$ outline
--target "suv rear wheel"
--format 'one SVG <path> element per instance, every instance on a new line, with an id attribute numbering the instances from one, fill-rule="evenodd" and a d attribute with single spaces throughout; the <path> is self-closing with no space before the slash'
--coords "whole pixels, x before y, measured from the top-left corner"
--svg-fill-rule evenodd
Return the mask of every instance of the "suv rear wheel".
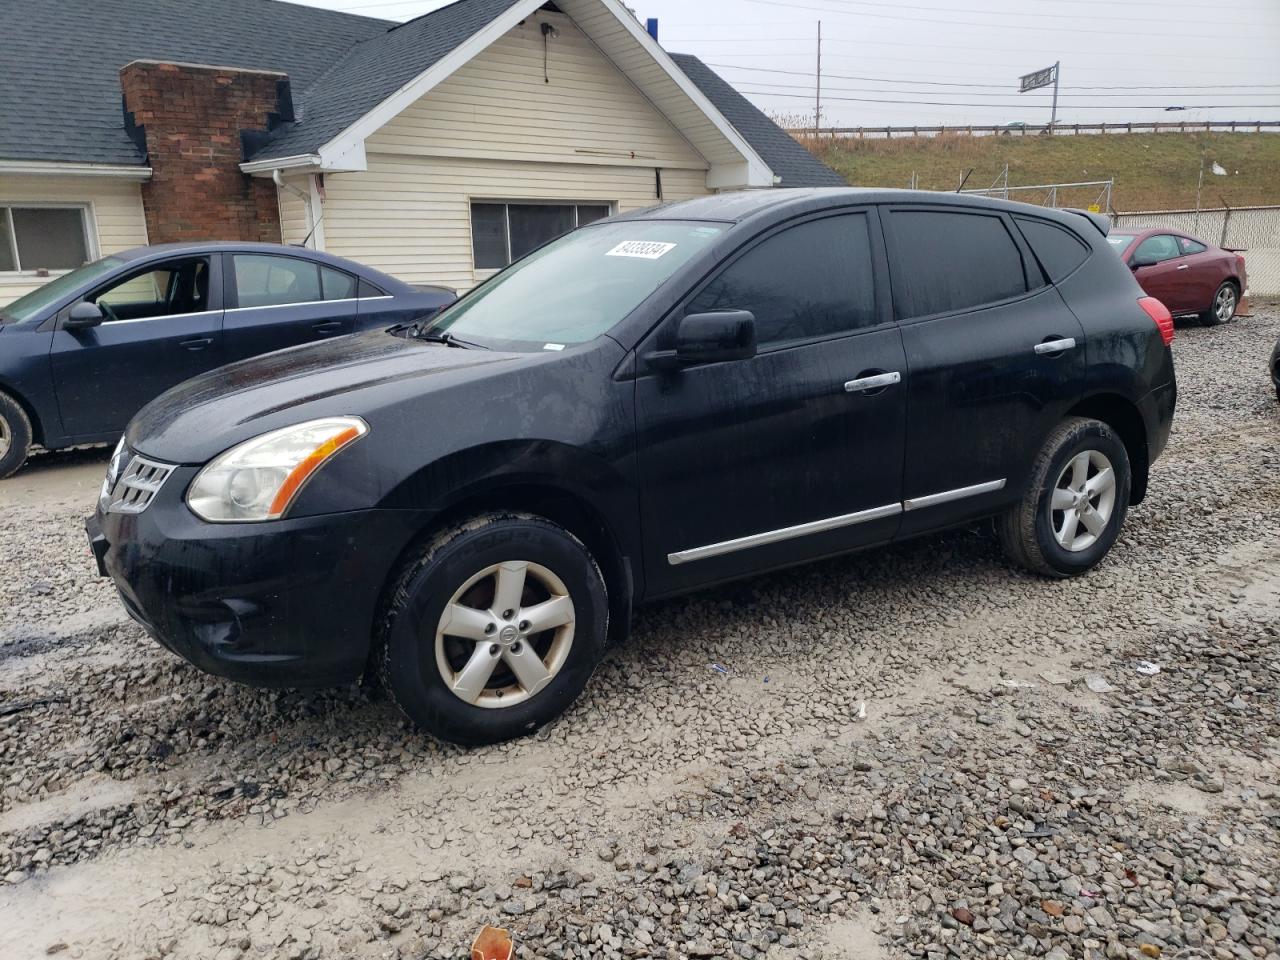
<path id="1" fill-rule="evenodd" d="M 444 530 L 402 568 L 380 626 L 382 684 L 403 712 L 418 726 L 442 739 L 464 745 L 489 744 L 531 733 L 566 710 L 583 690 L 602 654 L 608 627 L 607 591 L 599 568 L 585 546 L 568 531 L 537 516 L 513 513 L 489 513 Z"/>
<path id="2" fill-rule="evenodd" d="M 1130 465 L 1126 449 L 1114 431 L 1102 421 L 1070 417 L 1051 432 L 1035 461 L 1030 485 L 1021 502 L 996 521 L 1002 547 L 1010 561 L 1031 571 L 1053 577 L 1075 576 L 1091 569 L 1101 561 L 1115 542 L 1127 511 L 1131 484 Z"/>
<path id="3" fill-rule="evenodd" d="M 0 392 L 0 479 L 8 477 L 15 473 L 26 461 L 32 440 L 32 429 L 31 424 L 23 408 L 8 395 Z"/>

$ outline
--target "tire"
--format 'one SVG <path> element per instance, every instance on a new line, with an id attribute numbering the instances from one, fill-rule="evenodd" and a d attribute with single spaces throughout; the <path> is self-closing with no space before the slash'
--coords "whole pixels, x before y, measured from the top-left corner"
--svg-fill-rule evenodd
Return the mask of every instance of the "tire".
<path id="1" fill-rule="evenodd" d="M 1060 578 L 1083 574 L 1101 562 L 1114 543 L 1125 519 L 1131 491 L 1131 469 L 1125 446 L 1109 426 L 1097 420 L 1074 417 L 1063 421 L 1050 433 L 1033 464 L 1029 486 L 1020 503 L 996 520 L 1002 547 L 1009 561 L 1036 574 Z M 1078 503 L 1089 502 L 1089 514 L 1102 522 L 1095 530 L 1075 506 L 1057 511 L 1050 505 L 1067 497 L 1076 497 Z M 1093 482 L 1108 466 L 1111 471 L 1111 484 Z M 1076 513 L 1075 534 L 1068 527 L 1068 512 Z M 1083 477 L 1088 489 L 1080 489 L 1079 463 L 1084 465 Z M 1071 536 L 1071 549 L 1064 545 L 1066 536 Z"/>
<path id="2" fill-rule="evenodd" d="M 1223 282 L 1217 289 L 1209 309 L 1200 314 L 1201 323 L 1206 326 L 1218 326 L 1229 322 L 1234 316 L 1239 303 L 1239 290 L 1233 281 L 1228 280 Z"/>
<path id="3" fill-rule="evenodd" d="M 522 513 L 486 513 L 442 531 L 402 567 L 378 625 L 379 671 L 384 689 L 414 724 L 441 739 L 467 746 L 489 744 L 527 735 L 563 713 L 581 693 L 602 656 L 608 631 L 608 596 L 600 569 L 586 547 L 568 531 L 542 518 Z M 522 616 L 542 604 L 532 623 Z M 538 632 L 538 615 L 549 627 Z"/>
<path id="4" fill-rule="evenodd" d="M 22 407 L 9 395 L 0 392 L 0 480 L 12 475 L 26 462 L 32 441 L 32 427 L 30 421 Z"/>

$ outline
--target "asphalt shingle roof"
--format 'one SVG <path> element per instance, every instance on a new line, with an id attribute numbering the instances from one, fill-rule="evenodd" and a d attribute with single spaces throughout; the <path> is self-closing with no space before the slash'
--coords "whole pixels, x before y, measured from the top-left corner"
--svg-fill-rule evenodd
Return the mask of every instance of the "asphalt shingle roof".
<path id="1" fill-rule="evenodd" d="M 139 165 L 144 160 L 124 129 L 119 69 L 135 59 L 150 59 L 282 71 L 290 75 L 294 94 L 309 87 L 358 41 L 384 33 L 393 23 L 274 0 L 37 0 L 0 0 L 0 159 Z"/>
<path id="2" fill-rule="evenodd" d="M 145 161 L 124 129 L 118 70 L 137 58 L 283 71 L 290 76 L 296 121 L 280 126 L 251 159 L 258 160 L 312 153 L 515 4 L 518 0 L 462 0 L 403 24 L 271 0 L 44 0 L 18 8 L 19 0 L 0 0 L 0 19 L 8 32 L 0 47 L 4 81 L 0 86 L 0 159 L 135 164 Z M 674 61 L 745 138 L 787 187 L 844 186 L 844 179 L 813 156 L 695 56 L 673 54 Z"/>
<path id="3" fill-rule="evenodd" d="M 672 58 L 700 90 L 739 132 L 781 180 L 780 187 L 804 187 L 849 186 L 845 179 L 815 157 L 728 83 L 696 57 L 684 54 L 671 54 Z"/>

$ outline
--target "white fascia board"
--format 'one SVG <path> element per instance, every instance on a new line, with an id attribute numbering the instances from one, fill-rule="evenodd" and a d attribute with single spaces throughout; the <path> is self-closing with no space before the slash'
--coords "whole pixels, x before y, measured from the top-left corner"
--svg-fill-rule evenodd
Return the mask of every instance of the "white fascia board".
<path id="1" fill-rule="evenodd" d="M 149 166 L 59 162 L 49 161 L 32 161 L 0 160 L 0 174 L 48 176 L 94 176 L 141 180 L 148 180 L 152 175 L 152 170 Z"/>
<path id="2" fill-rule="evenodd" d="M 319 155 L 309 154 L 245 162 L 240 164 L 240 168 L 245 174 L 260 176 L 270 176 L 274 170 L 279 170 L 303 168 L 320 168 L 321 159 Z"/>
<path id="3" fill-rule="evenodd" d="M 774 184 L 775 174 L 739 132 L 675 63 L 668 54 L 619 0 L 594 0 L 605 6 L 654 59 L 681 90 L 707 117 L 742 156 L 746 162 L 747 172 L 745 181 L 731 185 L 743 187 L 768 187 Z M 708 177 L 708 187 L 713 186 L 711 179 L 718 174 L 714 165 Z M 734 174 L 728 174 L 723 177 L 727 179 Z"/>
<path id="4" fill-rule="evenodd" d="M 364 140 L 370 136 L 459 69 L 542 6 L 546 0 L 525 0 L 516 4 L 490 22 L 432 66 L 396 91 L 319 149 L 323 158 L 348 158 L 358 150 L 360 158 L 364 159 Z"/>

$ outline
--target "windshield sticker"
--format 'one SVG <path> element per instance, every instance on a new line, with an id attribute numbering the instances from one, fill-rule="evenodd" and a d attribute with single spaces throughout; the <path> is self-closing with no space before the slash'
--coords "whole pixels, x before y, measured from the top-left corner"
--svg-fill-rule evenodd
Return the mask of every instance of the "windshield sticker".
<path id="1" fill-rule="evenodd" d="M 566 345 L 559 343 L 545 343 L 543 347 L 544 350 L 553 351 L 560 351 L 564 349 Z"/>
<path id="2" fill-rule="evenodd" d="M 606 253 L 606 256 L 637 258 L 649 260 L 657 260 L 676 247 L 676 243 L 649 241 L 639 241 L 633 240 L 620 243 Z"/>
<path id="3" fill-rule="evenodd" d="M 1130 239 L 1128 236 L 1120 235 L 1113 235 L 1106 238 L 1108 243 L 1112 245 L 1120 245 L 1126 242 Z"/>

